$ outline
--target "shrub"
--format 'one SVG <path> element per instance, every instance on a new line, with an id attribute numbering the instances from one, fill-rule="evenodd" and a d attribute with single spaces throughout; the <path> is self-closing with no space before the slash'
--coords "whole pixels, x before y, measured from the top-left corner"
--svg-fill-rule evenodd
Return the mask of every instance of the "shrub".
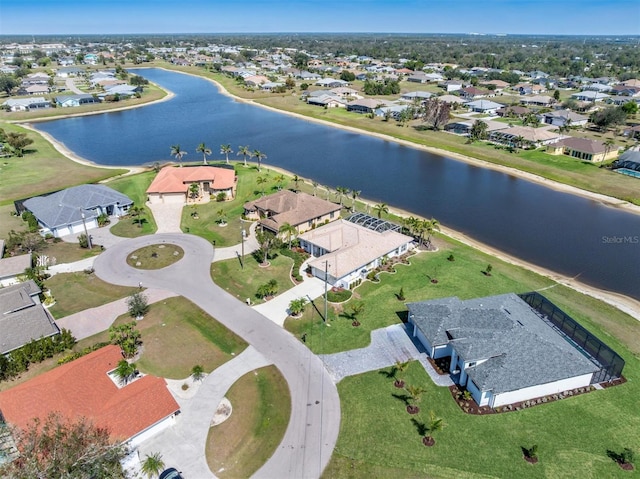
<path id="1" fill-rule="evenodd" d="M 451 262 L 455 261 L 455 258 L 453 254 L 450 254 L 447 258 L 447 260 Z"/>
<path id="2" fill-rule="evenodd" d="M 142 293 L 136 292 L 129 297 L 126 302 L 130 316 L 136 318 L 144 316 L 148 312 L 149 308 L 146 296 Z"/>
<path id="3" fill-rule="evenodd" d="M 89 247 L 89 241 L 87 235 L 83 233 L 77 237 L 79 244 L 80 247 L 86 249 Z"/>
<path id="4" fill-rule="evenodd" d="M 216 201 L 218 202 L 222 202 L 226 200 L 227 196 L 225 192 L 219 192 L 216 196 Z"/>

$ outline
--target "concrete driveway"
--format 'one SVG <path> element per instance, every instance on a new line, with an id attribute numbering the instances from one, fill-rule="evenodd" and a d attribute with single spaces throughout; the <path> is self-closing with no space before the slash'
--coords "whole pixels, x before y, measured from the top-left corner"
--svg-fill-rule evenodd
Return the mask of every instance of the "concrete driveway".
<path id="1" fill-rule="evenodd" d="M 157 234 L 150 236 L 132 239 L 113 246 L 100 255 L 94 263 L 95 273 L 102 279 L 114 284 L 135 286 L 142 282 L 145 286 L 172 291 L 190 300 L 248 342 L 267 362 L 275 365 L 287 381 L 291 395 L 291 417 L 284 438 L 273 455 L 253 476 L 261 478 L 289 478 L 296 479 L 319 478 L 330 459 L 338 436 L 340 423 L 340 402 L 336 386 L 320 359 L 289 333 L 267 318 L 235 298 L 213 283 L 208 269 L 213 258 L 213 247 L 205 240 L 196 236 L 180 234 Z M 126 257 L 132 250 L 162 242 L 180 245 L 186 253 L 181 261 L 160 270 L 137 270 L 126 265 Z M 204 440 L 199 437 L 185 437 L 200 455 L 197 465 L 184 457 L 175 466 L 182 470 L 186 477 L 204 479 L 214 474 L 204 475 Z M 207 423 L 211 420 L 208 408 L 198 419 Z M 168 444 L 169 451 L 157 451 L 171 455 L 176 444 Z M 196 394 L 207 396 L 204 388 Z M 193 404 L 201 404 L 200 399 Z"/>
<path id="2" fill-rule="evenodd" d="M 171 233 L 181 233 L 182 231 L 180 227 L 182 210 L 184 206 L 182 203 L 172 203 L 152 204 L 147 201 L 146 206 L 152 213 L 157 226 L 157 230 L 156 234 Z"/>

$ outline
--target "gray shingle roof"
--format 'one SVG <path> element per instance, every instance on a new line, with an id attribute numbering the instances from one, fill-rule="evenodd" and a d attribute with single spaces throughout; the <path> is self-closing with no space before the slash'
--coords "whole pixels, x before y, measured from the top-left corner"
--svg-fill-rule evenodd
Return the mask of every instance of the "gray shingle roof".
<path id="1" fill-rule="evenodd" d="M 0 289 L 0 354 L 4 354 L 22 346 L 32 340 L 53 335 L 59 333 L 59 329 L 50 318 L 40 303 L 32 298 L 41 291 L 33 281 L 29 281 Z"/>
<path id="2" fill-rule="evenodd" d="M 47 196 L 33 197 L 23 202 L 24 206 L 35 215 L 38 220 L 51 229 L 80 222 L 81 218 L 81 209 L 88 220 L 94 218 L 98 215 L 93 211 L 98 207 L 105 207 L 109 205 L 130 205 L 134 202 L 125 195 L 114 190 L 104 185 L 81 185 L 53 193 Z"/>
<path id="3" fill-rule="evenodd" d="M 407 304 L 412 320 L 433 346 L 451 344 L 459 356 L 466 362 L 481 362 L 475 366 L 467 368 L 466 372 L 481 390 L 500 393 L 552 382 L 597 371 L 598 367 L 538 316 L 528 305 L 514 293 L 462 301 L 457 298 L 448 298 Z"/>

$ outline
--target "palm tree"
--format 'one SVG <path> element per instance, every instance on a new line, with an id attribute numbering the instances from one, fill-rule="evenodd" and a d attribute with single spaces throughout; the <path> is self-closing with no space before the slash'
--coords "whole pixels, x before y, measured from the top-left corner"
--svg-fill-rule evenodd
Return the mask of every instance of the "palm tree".
<path id="1" fill-rule="evenodd" d="M 251 156 L 251 152 L 249 147 L 248 145 L 246 146 L 239 146 L 239 151 L 238 149 L 237 155 L 243 155 L 244 167 L 248 166 L 247 163 L 247 156 Z"/>
<path id="2" fill-rule="evenodd" d="M 295 174 L 294 173 L 293 180 L 295 186 L 295 190 L 297 191 L 299 186 L 299 183 L 304 183 L 304 180 L 297 175 Z"/>
<path id="3" fill-rule="evenodd" d="M 291 248 L 292 244 L 292 239 L 298 231 L 296 227 L 292 226 L 290 223 L 286 222 L 279 227 L 278 233 L 284 235 L 287 239 L 289 244 L 289 248 Z"/>
<path id="4" fill-rule="evenodd" d="M 313 196 L 316 196 L 317 188 L 320 186 L 318 182 L 316 181 L 312 181 L 313 192 Z"/>
<path id="5" fill-rule="evenodd" d="M 352 304 L 350 307 L 351 312 L 351 316 L 353 320 L 352 325 L 352 326 L 356 327 L 361 325 L 357 318 L 362 312 L 364 312 L 365 307 L 364 303 L 360 302 L 359 302 Z"/>
<path id="6" fill-rule="evenodd" d="M 128 211 L 130 216 L 133 217 L 133 224 L 137 223 L 139 228 L 142 228 L 142 224 L 144 221 L 142 217 L 146 212 L 144 207 L 134 205 L 134 206 L 130 207 Z"/>
<path id="7" fill-rule="evenodd" d="M 181 150 L 180 146 L 181 145 L 177 144 L 171 146 L 171 155 L 175 157 L 179 162 L 180 163 L 180 167 L 182 167 L 182 158 L 188 153 L 186 152 Z"/>
<path id="8" fill-rule="evenodd" d="M 488 125 L 487 123 L 481 120 L 476 120 L 473 124 L 469 136 L 470 143 L 477 140 L 481 140 L 485 139 L 487 135 Z"/>
<path id="9" fill-rule="evenodd" d="M 204 376 L 204 370 L 203 366 L 199 365 L 194 365 L 191 371 L 191 377 L 196 381 L 200 381 Z"/>
<path id="10" fill-rule="evenodd" d="M 211 155 L 212 151 L 208 148 L 206 147 L 205 143 L 200 143 L 196 149 L 196 152 L 204 154 L 203 155 L 203 164 L 207 166 L 207 155 Z"/>
<path id="11" fill-rule="evenodd" d="M 283 184 L 285 180 L 285 176 L 282 174 L 278 174 L 280 175 L 275 176 L 274 180 L 276 181 L 277 185 L 277 189 L 280 191 L 282 188 L 282 182 Z"/>
<path id="12" fill-rule="evenodd" d="M 434 231 L 439 231 L 440 229 L 438 220 L 437 220 L 433 218 L 430 220 L 426 220 L 425 223 L 425 231 L 427 234 L 427 238 L 426 242 L 429 247 L 431 243 L 431 235 L 432 235 Z"/>
<path id="13" fill-rule="evenodd" d="M 394 386 L 398 388 L 403 388 L 405 384 L 403 378 L 402 380 L 402 375 L 409 365 L 409 361 L 402 362 L 397 360 L 394 366 L 394 377 L 396 378 L 394 382 Z"/>
<path id="14" fill-rule="evenodd" d="M 435 445 L 435 441 L 431 435 L 435 432 L 441 431 L 445 425 L 443 419 L 436 416 L 434 411 L 430 411 L 429 420 L 428 424 L 426 428 L 426 435 L 423 440 L 424 444 L 430 446 Z"/>
<path id="15" fill-rule="evenodd" d="M 411 385 L 406 387 L 405 389 L 409 395 L 411 400 L 412 404 L 407 406 L 407 411 L 410 414 L 417 414 L 420 410 L 417 404 L 420 400 L 421 396 L 427 390 L 423 388 Z"/>
<path id="16" fill-rule="evenodd" d="M 604 148 L 604 156 L 603 160 L 606 159 L 606 158 L 608 154 L 612 149 L 614 145 L 614 141 L 612 138 L 608 138 L 607 140 L 603 142 Z"/>
<path id="17" fill-rule="evenodd" d="M 251 154 L 251 156 L 257 158 L 258 164 L 258 170 L 259 172 L 261 168 L 261 164 L 262 160 L 266 159 L 267 155 L 256 149 Z"/>
<path id="18" fill-rule="evenodd" d="M 351 207 L 354 212 L 357 198 L 360 196 L 361 192 L 361 190 L 351 190 L 352 204 L 352 206 Z"/>
<path id="19" fill-rule="evenodd" d="M 389 209 L 387 204 L 385 203 L 379 203 L 374 206 L 374 210 L 376 211 L 378 219 L 379 218 L 381 218 L 383 213 L 388 214 L 389 213 Z"/>
<path id="20" fill-rule="evenodd" d="M 416 218 L 412 216 L 408 217 L 410 218 L 405 218 L 403 221 L 405 227 L 408 231 L 411 236 L 414 236 L 415 232 L 415 229 L 419 220 Z"/>
<path id="21" fill-rule="evenodd" d="M 308 301 L 305 297 L 301 297 L 291 301 L 289 305 L 289 311 L 292 316 L 300 316 L 303 312 Z"/>
<path id="22" fill-rule="evenodd" d="M 221 208 L 217 211 L 217 215 L 219 218 L 219 224 L 222 226 L 226 225 L 226 217 L 227 219 L 226 210 L 225 212 L 224 208 Z"/>
<path id="23" fill-rule="evenodd" d="M 261 186 L 261 195 L 264 196 L 265 194 L 264 190 L 264 186 L 268 181 L 268 179 L 264 176 L 259 176 L 256 178 L 256 182 L 258 186 Z"/>
<path id="24" fill-rule="evenodd" d="M 518 136 L 513 139 L 513 140 L 516 151 L 517 153 L 518 148 L 522 148 L 523 145 L 525 140 L 523 136 Z"/>
<path id="25" fill-rule="evenodd" d="M 165 468 L 165 464 L 160 453 L 157 452 L 150 455 L 147 454 L 145 459 L 142 464 L 141 471 L 147 478 L 151 478 L 160 474 Z"/>
<path id="26" fill-rule="evenodd" d="M 225 155 L 226 159 L 226 164 L 229 164 L 229 159 L 228 157 L 230 153 L 233 153 L 233 151 L 230 145 L 228 144 L 222 144 L 221 147 L 220 153 Z"/>
<path id="27" fill-rule="evenodd" d="M 126 385 L 129 382 L 134 378 L 137 372 L 136 365 L 128 362 L 123 358 L 118 364 L 115 370 L 114 369 L 114 374 L 119 381 L 122 386 Z"/>
<path id="28" fill-rule="evenodd" d="M 336 189 L 336 193 L 338 197 L 341 208 L 343 206 L 343 202 L 344 196 L 348 194 L 350 190 L 349 189 L 345 187 L 337 186 Z"/>

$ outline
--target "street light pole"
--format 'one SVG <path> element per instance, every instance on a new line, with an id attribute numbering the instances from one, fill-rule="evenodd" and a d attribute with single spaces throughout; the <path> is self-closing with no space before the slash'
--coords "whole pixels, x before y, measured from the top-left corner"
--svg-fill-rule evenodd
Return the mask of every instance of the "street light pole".
<path id="1" fill-rule="evenodd" d="M 244 269 L 244 243 L 246 232 L 243 227 L 241 230 L 241 247 L 242 251 L 241 262 L 241 268 Z"/>
<path id="2" fill-rule="evenodd" d="M 92 245 L 90 235 L 89 237 L 88 231 L 86 226 L 85 215 L 81 208 L 79 208 L 83 224 L 85 234 L 87 241 L 88 249 L 92 249 Z"/>
<path id="3" fill-rule="evenodd" d="M 325 260 L 325 274 L 324 295 L 324 318 L 325 322 L 327 321 L 328 309 L 328 294 L 327 290 L 328 280 L 328 260 Z"/>

